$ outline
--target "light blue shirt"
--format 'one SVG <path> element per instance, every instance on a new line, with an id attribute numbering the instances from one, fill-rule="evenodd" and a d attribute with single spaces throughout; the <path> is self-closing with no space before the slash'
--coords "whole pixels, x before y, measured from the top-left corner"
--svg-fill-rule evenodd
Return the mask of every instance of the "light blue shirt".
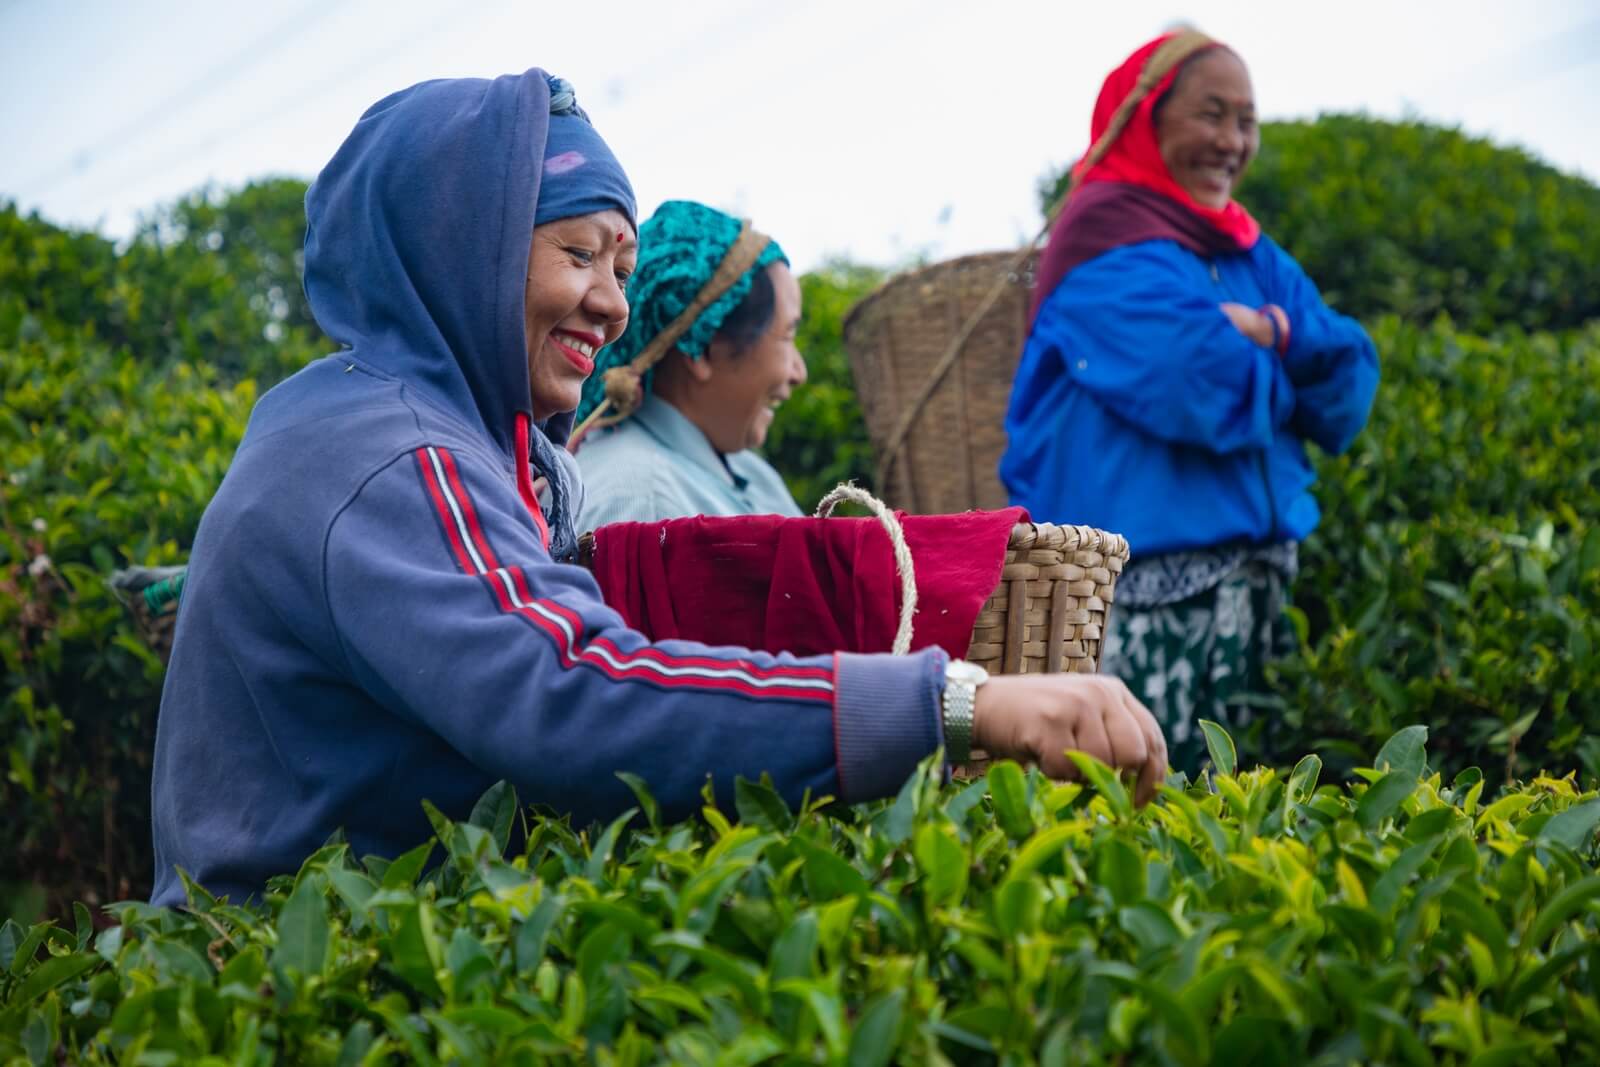
<path id="1" fill-rule="evenodd" d="M 726 516 L 764 514 L 795 516 L 802 514 L 776 469 L 752 449 L 724 456 L 718 454 L 702 431 L 667 401 L 650 394 L 636 414 L 614 427 L 589 433 L 576 455 L 587 495 L 576 524 L 580 533 L 614 522 L 663 520 L 696 515 Z"/>

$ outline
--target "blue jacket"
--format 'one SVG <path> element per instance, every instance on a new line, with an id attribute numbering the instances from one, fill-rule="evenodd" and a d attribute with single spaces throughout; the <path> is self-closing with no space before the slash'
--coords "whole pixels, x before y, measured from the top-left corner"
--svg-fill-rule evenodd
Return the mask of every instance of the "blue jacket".
<path id="1" fill-rule="evenodd" d="M 1074 268 L 1040 308 L 1018 368 L 1006 422 L 1008 448 L 999 467 L 1012 503 L 1027 507 L 1035 519 L 1092 526 L 1124 534 L 1135 557 L 1232 543 L 1303 539 L 1319 522 L 1306 440 L 1333 455 L 1345 450 L 1365 423 L 1379 381 L 1376 351 L 1360 324 L 1329 309 L 1299 266 L 1265 235 L 1251 251 L 1207 260 L 1166 239 L 1115 248 Z M 1228 300 L 1251 306 L 1278 303 L 1292 320 L 1290 344 L 1284 357 L 1240 334 L 1218 306 Z"/>
<path id="2" fill-rule="evenodd" d="M 158 722 L 153 789 L 156 904 L 184 902 L 178 869 L 237 901 L 259 892 L 268 876 L 291 871 L 341 827 L 356 854 L 396 855 L 430 836 L 422 799 L 459 819 L 495 780 L 511 780 L 524 801 L 551 805 L 584 821 L 613 816 L 635 802 L 616 771 L 644 776 L 669 817 L 695 811 L 708 772 L 721 799 L 730 801 L 733 776 L 769 773 L 792 803 L 806 790 L 850 801 L 891 794 L 938 742 L 943 655 L 787 657 L 677 642 L 650 644 L 605 606 L 588 571 L 552 561 L 542 541 L 527 465 L 529 433 L 564 437 L 564 424 L 532 428 L 522 303 L 549 97 L 541 71 L 516 77 L 424 83 L 371 108 L 307 195 L 306 290 L 319 323 L 345 349 L 310 365 L 260 399 L 232 464 L 197 533 Z"/>

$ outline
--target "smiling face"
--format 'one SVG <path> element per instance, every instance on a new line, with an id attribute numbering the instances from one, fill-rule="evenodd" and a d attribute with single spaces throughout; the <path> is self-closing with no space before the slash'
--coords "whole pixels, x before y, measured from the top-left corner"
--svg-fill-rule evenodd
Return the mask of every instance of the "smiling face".
<path id="1" fill-rule="evenodd" d="M 629 315 L 624 286 L 637 261 L 637 242 L 631 224 L 621 212 L 610 210 L 538 225 L 533 232 L 525 290 L 525 332 L 533 416 L 537 422 L 577 407 L 584 382 L 593 370 L 595 351 L 622 335 Z"/>
<path id="2" fill-rule="evenodd" d="M 1188 61 L 1155 112 L 1156 132 L 1161 155 L 1173 179 L 1201 206 L 1219 209 L 1225 207 L 1259 146 L 1254 97 L 1248 72 L 1237 56 L 1223 48 L 1214 48 Z"/>
<path id="3" fill-rule="evenodd" d="M 765 269 L 774 292 L 774 310 L 768 327 L 752 342 L 740 349 L 733 341 L 720 337 L 713 340 L 699 369 L 705 371 L 702 428 L 719 452 L 730 453 L 763 445 L 777 409 L 808 376 L 804 360 L 795 343 L 801 312 L 801 291 L 788 265 L 778 261 Z"/>

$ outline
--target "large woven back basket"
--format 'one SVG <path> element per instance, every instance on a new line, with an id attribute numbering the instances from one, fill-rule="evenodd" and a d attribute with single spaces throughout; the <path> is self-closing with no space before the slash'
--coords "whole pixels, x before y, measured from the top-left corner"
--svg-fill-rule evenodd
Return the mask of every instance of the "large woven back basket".
<path id="1" fill-rule="evenodd" d="M 1026 523 L 1016 525 L 1010 533 L 999 583 L 980 610 L 965 657 L 994 673 L 1096 672 L 1102 639 L 1118 576 L 1129 555 L 1125 538 L 1089 527 Z M 594 536 L 585 533 L 579 543 L 579 564 L 592 569 L 594 560 Z M 918 581 L 937 581 L 937 576 L 918 572 Z"/>
<path id="2" fill-rule="evenodd" d="M 1019 251 L 972 254 L 897 276 L 858 304 L 844 320 L 844 342 L 879 465 L 878 494 L 893 507 L 917 514 L 955 513 L 974 508 L 1000 508 L 1008 503 L 996 469 L 1005 447 L 1004 418 L 1013 379 L 1026 338 L 1036 256 L 1030 256 L 1019 269 Z M 958 356 L 924 401 L 918 402 L 951 344 L 999 284 L 999 293 L 960 348 Z M 891 455 L 895 431 L 909 418 L 909 429 Z"/>

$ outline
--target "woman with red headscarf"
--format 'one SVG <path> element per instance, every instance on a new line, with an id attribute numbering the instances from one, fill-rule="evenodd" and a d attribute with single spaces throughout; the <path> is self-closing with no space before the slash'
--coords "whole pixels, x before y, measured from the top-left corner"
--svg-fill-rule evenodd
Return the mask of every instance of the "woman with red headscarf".
<path id="1" fill-rule="evenodd" d="M 1231 195 L 1260 144 L 1249 72 L 1235 52 L 1197 32 L 1161 36 L 1142 47 L 1106 79 L 1095 109 L 1090 150 L 1074 169 L 1073 186 L 1041 260 L 1031 330 L 1013 387 L 1001 473 L 1013 501 L 1041 520 L 1090 524 L 1126 535 L 1134 556 L 1119 582 L 1102 659 L 1162 720 L 1175 766 L 1194 774 L 1205 749 L 1195 720 L 1210 717 L 1246 734 L 1250 694 L 1262 688 L 1262 665 L 1287 650 L 1286 594 L 1296 569 L 1296 548 L 1320 519 L 1305 441 L 1330 454 L 1346 449 L 1365 422 L 1378 382 L 1377 354 L 1361 325 L 1327 308 L 1314 284 Z"/>

